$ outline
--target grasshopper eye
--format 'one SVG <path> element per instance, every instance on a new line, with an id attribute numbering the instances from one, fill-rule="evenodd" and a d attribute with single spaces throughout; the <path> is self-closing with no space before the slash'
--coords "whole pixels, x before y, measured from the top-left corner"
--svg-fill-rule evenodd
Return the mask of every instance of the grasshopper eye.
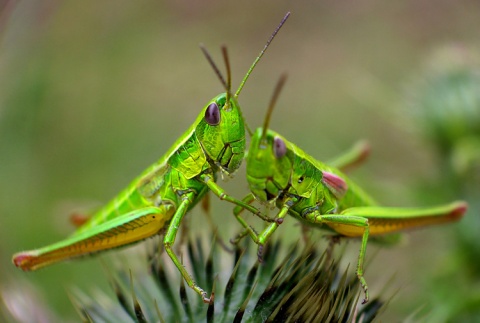
<path id="1" fill-rule="evenodd" d="M 284 156 L 285 155 L 287 151 L 285 143 L 281 138 L 277 137 L 275 137 L 274 140 L 274 146 L 273 148 L 276 158 L 280 158 Z"/>
<path id="2" fill-rule="evenodd" d="M 220 114 L 218 106 L 216 103 L 211 103 L 207 108 L 205 112 L 205 120 L 209 125 L 214 126 L 219 124 L 220 120 Z"/>

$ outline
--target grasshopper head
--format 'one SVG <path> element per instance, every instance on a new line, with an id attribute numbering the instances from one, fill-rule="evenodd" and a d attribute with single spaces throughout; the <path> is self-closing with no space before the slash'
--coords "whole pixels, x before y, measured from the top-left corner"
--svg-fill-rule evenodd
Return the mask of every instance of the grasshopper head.
<path id="1" fill-rule="evenodd" d="M 212 161 L 222 170 L 228 174 L 232 174 L 239 168 L 244 157 L 245 147 L 245 128 L 243 118 L 237 100 L 231 96 L 228 105 L 227 103 L 226 94 L 220 94 L 208 103 L 200 117 L 201 119 L 198 123 L 196 130 L 197 137 L 210 160 Z"/>
<path id="2" fill-rule="evenodd" d="M 258 128 L 253 135 L 246 161 L 247 163 L 247 179 L 251 191 L 260 201 L 269 202 L 277 198 L 280 194 L 289 184 L 292 171 L 292 159 L 293 153 L 287 146 L 288 142 L 278 134 L 270 130 L 268 130 L 264 133 L 262 128 Z"/>
<path id="3" fill-rule="evenodd" d="M 282 20 L 269 39 L 257 58 L 256 58 L 244 77 L 237 91 L 233 94 L 231 90 L 231 70 L 226 46 L 222 46 L 222 54 L 224 59 L 226 70 L 226 79 L 224 78 L 208 52 L 202 44 L 200 46 L 207 60 L 210 64 L 224 86 L 226 93 L 218 96 L 211 101 L 204 110 L 204 118 L 198 124 L 196 131 L 197 137 L 202 145 L 211 162 L 214 162 L 224 173 L 231 174 L 239 168 L 244 157 L 245 151 L 245 125 L 237 100 L 248 78 L 273 39 L 285 22 L 291 13 L 289 11 Z"/>

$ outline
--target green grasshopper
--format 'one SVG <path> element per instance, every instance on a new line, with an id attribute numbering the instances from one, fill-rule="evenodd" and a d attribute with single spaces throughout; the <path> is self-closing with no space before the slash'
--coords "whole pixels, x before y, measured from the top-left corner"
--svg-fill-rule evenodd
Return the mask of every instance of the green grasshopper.
<path id="1" fill-rule="evenodd" d="M 460 201 L 441 206 L 424 208 L 403 208 L 381 207 L 363 190 L 348 178 L 338 168 L 330 167 L 315 159 L 274 131 L 268 129 L 270 117 L 277 97 L 285 80 L 284 76 L 278 84 L 264 121 L 263 128 L 259 128 L 254 132 L 246 159 L 247 167 L 247 178 L 251 192 L 242 200 L 247 203 L 252 203 L 255 199 L 263 203 L 275 203 L 279 211 L 274 221 L 258 234 L 240 217 L 241 206 L 235 207 L 234 214 L 246 229 L 239 237 L 249 234 L 258 246 L 258 253 L 260 262 L 263 247 L 288 213 L 306 225 L 325 228 L 341 236 L 362 238 L 356 273 L 365 294 L 363 305 L 369 300 L 368 288 L 363 275 L 363 267 L 369 235 L 375 236 L 423 226 L 450 222 L 459 220 L 467 210 L 467 203 Z M 342 169 L 360 159 L 361 150 L 356 150 L 360 152 L 349 157 L 337 159 L 336 166 Z"/>
<path id="2" fill-rule="evenodd" d="M 180 137 L 160 160 L 147 169 L 123 191 L 97 212 L 71 236 L 64 240 L 36 250 L 20 252 L 14 255 L 12 261 L 18 267 L 26 271 L 34 270 L 64 260 L 131 244 L 161 233 L 165 233 L 163 243 L 166 251 L 189 286 L 202 297 L 204 302 L 211 302 L 206 292 L 195 283 L 180 261 L 172 248 L 182 219 L 187 212 L 202 199 L 209 189 L 221 199 L 246 208 L 266 220 L 257 209 L 229 195 L 215 182 L 218 170 L 231 176 L 239 167 L 244 157 L 245 147 L 245 125 L 237 99 L 247 79 L 277 33 L 288 17 L 288 12 L 250 68 L 235 94 L 231 95 L 230 67 L 226 47 L 222 48 L 227 71 L 227 83 L 223 78 L 206 50 L 202 47 L 205 55 L 225 87 L 226 92 L 217 96 L 207 104 L 191 127 Z"/>

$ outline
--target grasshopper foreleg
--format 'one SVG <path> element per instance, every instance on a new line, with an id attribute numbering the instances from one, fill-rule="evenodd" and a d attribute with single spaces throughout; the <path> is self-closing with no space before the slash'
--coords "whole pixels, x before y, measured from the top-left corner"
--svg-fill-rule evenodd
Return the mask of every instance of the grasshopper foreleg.
<path id="1" fill-rule="evenodd" d="M 249 232 L 253 230 L 253 228 L 249 227 L 251 228 L 245 229 L 236 235 L 235 237 L 230 239 L 230 243 L 234 245 L 237 245 L 241 240 L 242 239 L 249 234 Z M 252 239 L 254 240 L 253 237 Z"/>
<path id="2" fill-rule="evenodd" d="M 267 222 L 271 222 L 275 221 L 275 220 L 265 216 L 256 208 L 248 204 L 243 201 L 237 199 L 232 196 L 227 194 L 220 186 L 214 182 L 212 177 L 206 174 L 200 175 L 200 179 L 207 185 L 210 190 L 222 200 L 224 200 L 246 209 L 252 213 L 256 215 L 263 220 Z"/>
<path id="3" fill-rule="evenodd" d="M 241 239 L 247 235 L 251 235 L 250 236 L 255 243 L 257 243 L 258 239 L 258 235 L 255 231 L 240 215 L 243 211 L 245 209 L 241 206 L 236 206 L 233 211 L 234 215 L 239 223 L 244 227 L 244 230 L 240 233 L 234 238 L 229 241 L 233 244 L 238 244 L 238 243 Z M 252 203 L 255 199 L 254 194 L 250 193 L 242 199 L 242 202 L 248 204 Z"/>
<path id="4" fill-rule="evenodd" d="M 258 251 L 257 253 L 258 259 L 261 263 L 263 260 L 263 248 L 271 236 L 276 230 L 279 226 L 279 225 L 283 223 L 285 217 L 288 213 L 288 211 L 293 204 L 297 200 L 292 197 L 286 200 L 283 206 L 280 211 L 277 215 L 274 222 L 267 227 L 258 235 L 258 239 L 257 243 L 258 247 Z"/>
<path id="5" fill-rule="evenodd" d="M 275 218 L 271 219 L 271 223 L 258 235 L 254 230 L 240 215 L 244 208 L 241 206 L 237 206 L 234 210 L 234 214 L 237 219 L 244 227 L 244 231 L 239 234 L 234 240 L 231 240 L 232 243 L 238 243 L 242 238 L 248 234 L 252 239 L 258 246 L 257 256 L 259 261 L 262 262 L 263 249 L 270 237 L 283 222 L 285 217 L 288 213 L 288 210 L 294 205 L 297 200 L 298 199 L 292 196 L 286 199 L 282 208 Z M 254 198 L 253 194 L 249 193 L 242 201 L 246 203 L 250 203 L 253 202 Z"/>

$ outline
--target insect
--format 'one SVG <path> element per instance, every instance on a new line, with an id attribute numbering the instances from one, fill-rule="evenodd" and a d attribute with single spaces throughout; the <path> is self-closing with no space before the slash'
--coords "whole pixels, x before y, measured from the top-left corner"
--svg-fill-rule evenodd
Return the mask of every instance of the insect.
<path id="1" fill-rule="evenodd" d="M 231 96 L 231 85 L 230 68 L 226 48 L 222 47 L 227 73 L 227 81 L 225 81 L 210 56 L 202 46 L 204 53 L 226 89 L 226 93 L 221 94 L 207 103 L 194 123 L 174 144 L 162 158 L 147 169 L 123 191 L 97 212 L 72 235 L 64 240 L 36 250 L 20 252 L 14 255 L 12 261 L 18 267 L 26 271 L 34 270 L 60 261 L 130 244 L 164 232 L 163 243 L 166 251 L 189 286 L 202 297 L 204 302 L 211 302 L 206 292 L 195 283 L 180 261 L 172 248 L 182 219 L 187 212 L 202 199 L 209 189 L 221 199 L 243 207 L 263 218 L 258 210 L 229 195 L 215 182 L 218 170 L 231 176 L 239 167 L 244 157 L 245 147 L 245 125 L 237 99 L 247 79 L 277 33 L 288 17 L 288 12 L 248 71 L 235 94 Z"/>
<path id="2" fill-rule="evenodd" d="M 436 207 L 411 208 L 380 207 L 367 193 L 348 178 L 338 168 L 330 167 L 312 157 L 280 135 L 268 128 L 270 119 L 276 99 L 286 79 L 285 75 L 278 83 L 274 96 L 267 111 L 263 126 L 254 132 L 246 159 L 247 167 L 247 179 L 251 193 L 242 200 L 247 203 L 252 203 L 255 199 L 263 203 L 274 203 L 279 210 L 274 222 L 270 223 L 264 230 L 257 234 L 240 216 L 241 206 L 235 208 L 234 213 L 245 228 L 239 238 L 248 234 L 258 246 L 258 253 L 260 261 L 263 247 L 288 214 L 299 220 L 306 225 L 325 228 L 341 236 L 352 237 L 361 237 L 361 247 L 357 264 L 356 274 L 364 291 L 365 297 L 362 304 L 368 302 L 369 296 L 367 284 L 363 276 L 364 272 L 363 267 L 367 244 L 369 236 L 375 236 L 428 225 L 445 223 L 459 220 L 467 210 L 467 203 L 460 201 Z M 361 153 L 356 152 L 347 158 L 337 160 L 337 167 L 349 166 L 361 157 Z"/>

